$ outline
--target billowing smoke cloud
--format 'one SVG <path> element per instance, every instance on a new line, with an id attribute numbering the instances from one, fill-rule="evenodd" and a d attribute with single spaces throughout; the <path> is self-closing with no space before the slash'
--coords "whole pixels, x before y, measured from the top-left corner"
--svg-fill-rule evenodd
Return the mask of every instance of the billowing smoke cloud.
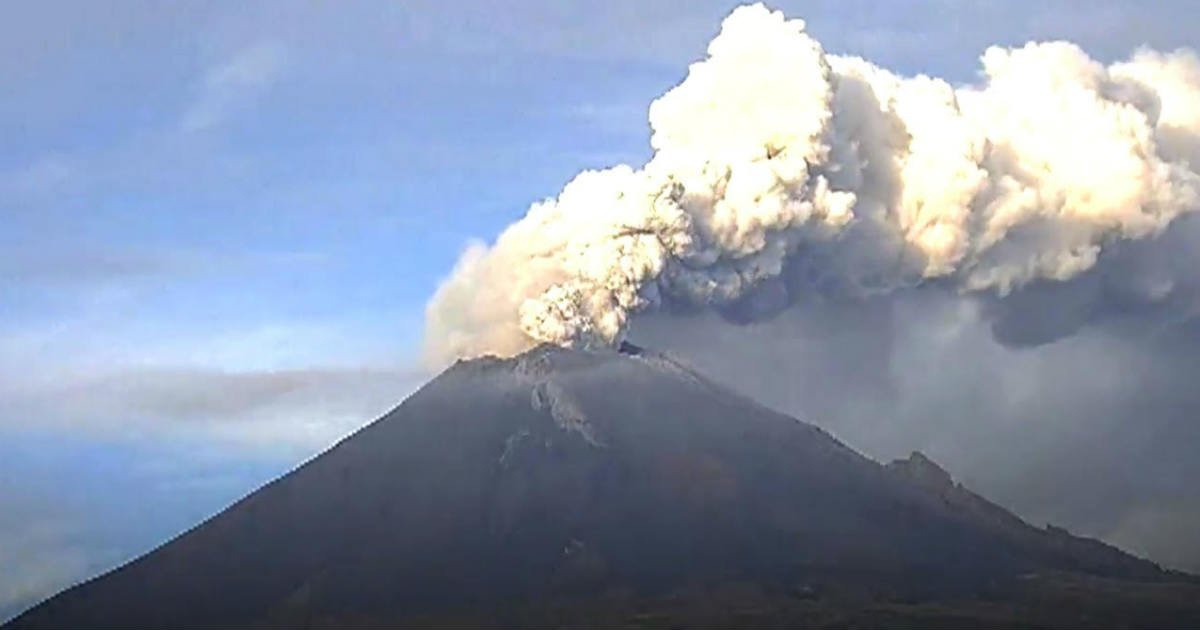
<path id="1" fill-rule="evenodd" d="M 632 313 L 664 306 L 712 309 L 735 321 L 761 321 L 816 291 L 858 298 L 920 285 L 990 296 L 995 302 L 997 337 L 1004 338 L 1006 318 L 1020 317 L 1020 305 L 1009 300 L 1033 290 L 1062 295 L 1069 306 L 1082 277 L 1141 304 L 1170 300 L 1175 288 L 1171 274 L 1129 263 L 1133 279 L 1094 279 L 1100 257 L 1119 255 L 1124 243 L 1154 239 L 1177 218 L 1200 207 L 1200 61 L 1193 52 L 1137 52 L 1130 60 L 1105 67 L 1068 42 L 1032 43 L 1017 49 L 989 48 L 983 55 L 979 84 L 959 88 L 932 77 L 903 78 L 860 58 L 826 55 L 802 22 L 755 4 L 737 9 L 726 19 L 705 60 L 692 65 L 685 80 L 649 106 L 653 158 L 640 169 L 624 166 L 581 173 L 555 199 L 536 204 L 490 246 L 471 246 L 427 307 L 427 353 L 434 364 L 487 353 L 508 355 L 542 341 L 578 346 L 610 344 L 624 336 Z M 1012 337 L 1012 343 L 1035 343 L 1067 334 L 1090 316 L 1078 307 L 1042 333 Z"/>

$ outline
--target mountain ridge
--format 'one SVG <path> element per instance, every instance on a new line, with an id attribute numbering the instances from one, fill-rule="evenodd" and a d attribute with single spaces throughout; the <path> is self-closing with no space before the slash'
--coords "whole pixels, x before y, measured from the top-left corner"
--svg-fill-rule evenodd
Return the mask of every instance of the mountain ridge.
<path id="1" fill-rule="evenodd" d="M 863 456 L 817 427 L 754 402 L 668 356 L 625 344 L 617 349 L 582 351 L 543 345 L 512 358 L 485 357 L 453 364 L 387 414 L 170 542 L 113 571 L 67 590 L 15 618 L 3 627 L 256 627 L 364 625 L 451 625 L 466 620 L 507 625 L 590 624 L 632 606 L 671 611 L 678 599 L 709 600 L 729 584 L 752 585 L 739 591 L 771 619 L 818 625 L 856 619 L 865 602 L 890 606 L 955 605 L 938 613 L 965 623 L 1020 619 L 1030 600 L 1068 583 L 1091 594 L 1110 582 L 1158 595 L 1189 580 L 1112 547 L 1054 529 L 1038 529 L 970 491 L 922 454 L 884 466 Z M 903 609 L 865 618 L 880 620 L 928 616 L 928 611 Z M 1181 620 L 1194 613 L 1169 597 L 1160 607 Z M 1045 611 L 1029 615 L 1043 625 L 1076 624 Z M 654 617 L 667 626 L 688 617 L 685 610 Z"/>

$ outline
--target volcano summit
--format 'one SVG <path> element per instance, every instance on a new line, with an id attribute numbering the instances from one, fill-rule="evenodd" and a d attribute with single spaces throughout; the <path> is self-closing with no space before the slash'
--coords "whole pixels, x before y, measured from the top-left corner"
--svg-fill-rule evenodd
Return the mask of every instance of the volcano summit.
<path id="1" fill-rule="evenodd" d="M 525 626 L 681 627 L 742 625 L 1185 626 L 1200 624 L 1200 581 L 1056 528 L 1037 529 L 955 483 L 946 472 L 921 454 L 884 466 L 858 454 L 819 428 L 756 404 L 667 357 L 626 344 L 620 350 L 578 351 L 543 345 L 509 360 L 488 357 L 456 363 L 390 413 L 192 530 L 119 569 L 70 589 L 15 618 L 6 628 Z"/>

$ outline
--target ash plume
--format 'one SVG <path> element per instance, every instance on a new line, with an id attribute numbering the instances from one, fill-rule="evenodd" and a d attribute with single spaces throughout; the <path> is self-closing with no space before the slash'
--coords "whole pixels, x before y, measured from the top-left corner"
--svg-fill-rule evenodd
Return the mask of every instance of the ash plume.
<path id="1" fill-rule="evenodd" d="M 705 59 L 692 65 L 685 79 L 649 106 L 653 158 L 643 166 L 582 172 L 556 198 L 537 203 L 491 245 L 471 245 L 427 306 L 426 353 L 432 364 L 485 354 L 512 355 L 543 341 L 585 348 L 621 341 L 634 313 L 659 308 L 711 309 L 738 323 L 769 318 L 814 291 L 861 298 L 923 285 L 989 298 L 1001 314 L 1022 309 L 1003 305 L 1029 287 L 1068 299 L 1079 292 L 1061 289 L 1089 277 L 1103 256 L 1124 256 L 1105 271 L 1128 269 L 1136 278 L 1107 280 L 1135 302 L 1170 302 L 1177 287 L 1167 268 L 1153 263 L 1154 241 L 1172 222 L 1200 206 L 1200 61 L 1192 50 L 1135 52 L 1129 60 L 1105 66 L 1069 42 L 1031 43 L 1019 48 L 988 48 L 977 84 L 957 87 L 935 77 L 901 77 L 862 58 L 830 55 L 805 31 L 805 23 L 758 5 L 740 7 L 726 18 Z M 1051 334 L 1070 334 L 1072 322 Z"/>

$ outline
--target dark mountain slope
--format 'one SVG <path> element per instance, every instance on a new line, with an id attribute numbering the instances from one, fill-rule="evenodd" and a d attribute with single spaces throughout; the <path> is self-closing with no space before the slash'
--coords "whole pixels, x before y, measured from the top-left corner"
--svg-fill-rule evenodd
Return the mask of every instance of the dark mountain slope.
<path id="1" fill-rule="evenodd" d="M 626 346 L 625 352 L 581 352 L 543 346 L 511 360 L 487 358 L 456 364 L 381 419 L 198 527 L 134 562 L 52 598 L 9 623 L 12 628 L 272 627 L 472 624 L 537 625 L 855 624 L 1048 625 L 1194 624 L 1200 622 L 1199 591 L 1189 580 L 1107 546 L 1054 530 L 1038 530 L 959 486 L 920 454 L 886 467 L 864 458 L 813 426 L 765 408 L 708 381 L 669 359 Z"/>

